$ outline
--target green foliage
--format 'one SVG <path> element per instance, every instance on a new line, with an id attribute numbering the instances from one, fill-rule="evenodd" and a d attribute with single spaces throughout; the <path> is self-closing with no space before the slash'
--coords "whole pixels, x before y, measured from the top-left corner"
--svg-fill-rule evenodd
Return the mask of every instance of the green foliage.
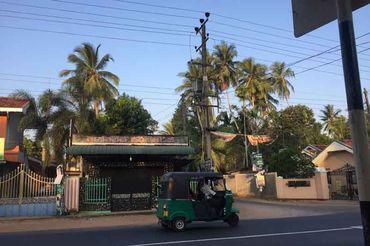
<path id="1" fill-rule="evenodd" d="M 157 122 L 154 120 L 152 118 L 148 111 L 144 108 L 139 100 L 134 97 L 131 97 L 123 93 L 117 100 L 112 100 L 108 101 L 106 105 L 105 116 L 105 120 L 107 129 L 107 133 L 113 135 L 125 135 L 148 134 L 153 134 L 157 127 Z"/>
<path id="2" fill-rule="evenodd" d="M 92 44 L 84 43 L 82 45 L 75 48 L 73 53 L 68 56 L 68 61 L 75 66 L 73 69 L 65 69 L 60 72 L 60 77 L 68 77 L 63 83 L 67 91 L 75 95 L 77 91 L 77 97 L 74 97 L 80 107 L 80 109 L 87 110 L 89 106 L 93 106 L 96 118 L 98 118 L 101 105 L 104 102 L 118 96 L 118 89 L 116 88 L 119 84 L 119 80 L 118 76 L 106 70 L 104 70 L 110 61 L 114 61 L 110 54 L 105 54 L 101 58 L 99 54 L 100 44 L 95 48 Z"/>
<path id="3" fill-rule="evenodd" d="M 269 171 L 273 172 L 277 172 L 279 176 L 281 176 L 284 178 L 309 178 L 314 176 L 315 166 L 309 159 L 305 158 L 303 154 L 299 151 L 295 149 L 290 148 L 284 149 L 279 152 L 272 155 L 268 162 L 268 167 Z"/>
<path id="4" fill-rule="evenodd" d="M 341 116 L 336 117 L 333 122 L 332 133 L 332 138 L 335 140 L 342 140 L 350 138 L 351 136 L 350 128 L 346 118 L 345 117 L 341 115 Z"/>
<path id="5" fill-rule="evenodd" d="M 271 115 L 271 125 L 268 131 L 269 135 L 279 139 L 275 144 L 278 145 L 278 149 L 287 148 L 294 148 L 300 150 L 310 144 L 319 143 L 315 141 L 315 140 L 321 137 L 321 124 L 316 121 L 313 111 L 308 107 L 304 105 L 298 105 L 294 106 L 290 106 L 279 112 L 274 111 Z"/>
<path id="6" fill-rule="evenodd" d="M 25 137 L 23 141 L 23 146 L 29 156 L 34 157 L 40 159 L 41 159 L 42 153 L 42 149 L 41 145 L 39 141 L 34 141 L 30 139 Z"/>
<path id="7" fill-rule="evenodd" d="M 37 100 L 32 95 L 27 92 L 22 90 L 17 90 L 9 96 L 28 100 L 32 103 L 27 112 L 20 121 L 20 130 L 31 129 L 35 130 L 35 141 L 42 147 L 41 158 L 45 165 L 49 164 L 52 152 L 58 164 L 63 163 L 66 144 L 68 139 L 69 126 L 69 122 L 73 115 L 69 108 L 68 103 L 62 92 L 47 90 L 42 93 Z"/>

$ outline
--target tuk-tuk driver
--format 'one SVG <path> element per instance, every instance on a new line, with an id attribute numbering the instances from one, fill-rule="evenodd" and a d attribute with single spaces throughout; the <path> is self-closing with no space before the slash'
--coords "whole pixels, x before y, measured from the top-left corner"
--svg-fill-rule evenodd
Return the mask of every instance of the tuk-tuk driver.
<path id="1" fill-rule="evenodd" d="M 206 199 L 209 199 L 213 197 L 216 193 L 216 192 L 212 190 L 211 186 L 211 182 L 209 179 L 208 182 L 204 182 L 203 186 L 201 188 L 202 193 L 205 195 Z"/>

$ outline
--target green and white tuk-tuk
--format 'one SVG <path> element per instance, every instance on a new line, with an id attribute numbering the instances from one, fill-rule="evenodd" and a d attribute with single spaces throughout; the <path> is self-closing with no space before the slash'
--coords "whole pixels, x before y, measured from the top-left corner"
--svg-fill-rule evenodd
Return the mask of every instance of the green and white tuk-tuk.
<path id="1" fill-rule="evenodd" d="M 232 192 L 226 189 L 225 181 L 222 174 L 210 172 L 169 172 L 162 177 L 159 187 L 157 215 L 159 222 L 163 227 L 179 231 L 184 231 L 187 223 L 195 221 L 212 221 L 221 220 L 233 227 L 238 225 L 239 219 L 238 215 L 239 211 L 233 207 L 233 197 Z"/>

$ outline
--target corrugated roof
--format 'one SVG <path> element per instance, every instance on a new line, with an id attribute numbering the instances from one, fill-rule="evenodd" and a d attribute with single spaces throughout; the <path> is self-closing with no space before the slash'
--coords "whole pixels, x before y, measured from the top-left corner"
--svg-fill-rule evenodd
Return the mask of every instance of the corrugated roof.
<path id="1" fill-rule="evenodd" d="M 102 145 L 98 146 L 98 145 L 89 146 L 89 145 L 82 146 L 71 146 L 67 149 L 67 153 L 73 155 L 188 155 L 194 153 L 194 148 L 187 146 L 112 146 Z"/>
<path id="2" fill-rule="evenodd" d="M 22 99 L 18 99 L 10 97 L 0 97 L 0 107 L 7 108 L 24 108 L 29 102 L 28 100 Z"/>

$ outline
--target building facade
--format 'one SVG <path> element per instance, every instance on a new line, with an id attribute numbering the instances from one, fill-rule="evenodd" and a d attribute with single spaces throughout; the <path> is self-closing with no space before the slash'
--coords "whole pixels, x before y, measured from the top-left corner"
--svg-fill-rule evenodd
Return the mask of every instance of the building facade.
<path id="1" fill-rule="evenodd" d="M 20 130 L 19 127 L 20 122 L 24 114 L 26 113 L 29 106 L 29 101 L 27 100 L 17 99 L 9 97 L 0 97 L 0 177 L 7 173 L 17 168 L 20 164 L 24 164 L 28 167 L 33 171 L 37 173 L 42 173 L 42 162 L 35 158 L 29 157 L 23 147 L 23 131 Z"/>
<path id="2" fill-rule="evenodd" d="M 81 210 L 94 210 L 99 209 L 95 206 L 88 205 L 85 198 L 90 180 L 101 180 L 107 182 L 109 201 L 102 204 L 100 209 L 104 210 L 117 211 L 128 210 L 149 209 L 154 206 L 157 187 L 157 182 L 162 175 L 169 171 L 180 171 L 193 160 L 188 156 L 195 152 L 189 145 L 187 137 L 179 136 L 90 136 L 72 135 L 72 145 L 68 148 L 67 153 L 74 157 L 75 163 L 70 163 L 66 169 L 67 173 L 80 173 L 81 178 L 80 201 Z"/>
<path id="3" fill-rule="evenodd" d="M 328 146 L 319 154 L 314 158 L 312 162 L 318 167 L 325 168 L 327 172 L 328 178 L 328 182 L 331 198 L 336 199 L 358 199 L 358 193 L 356 176 L 354 159 L 351 141 L 347 140 L 342 142 L 339 141 L 335 141 Z"/>

